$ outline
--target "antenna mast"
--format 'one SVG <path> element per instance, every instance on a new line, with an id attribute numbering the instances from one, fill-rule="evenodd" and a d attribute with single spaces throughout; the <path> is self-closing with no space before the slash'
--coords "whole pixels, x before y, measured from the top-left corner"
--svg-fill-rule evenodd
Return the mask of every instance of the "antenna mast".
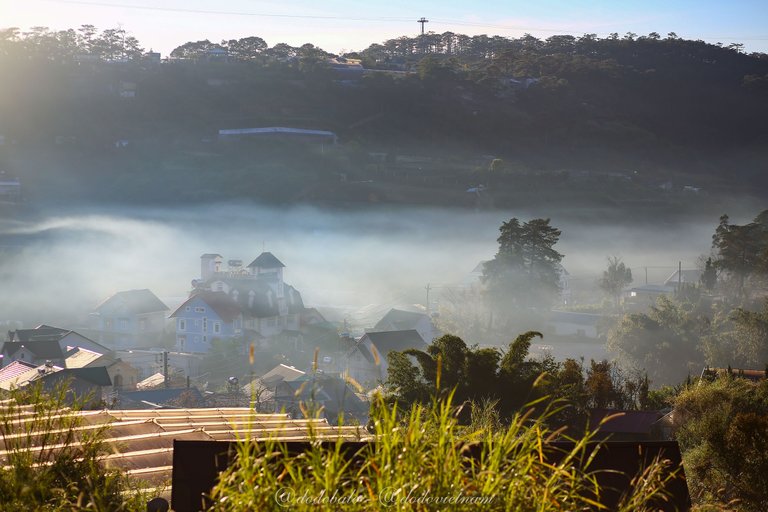
<path id="1" fill-rule="evenodd" d="M 421 24 L 421 35 L 424 35 L 425 31 L 425 24 L 429 22 L 425 17 L 422 17 L 416 22 Z"/>

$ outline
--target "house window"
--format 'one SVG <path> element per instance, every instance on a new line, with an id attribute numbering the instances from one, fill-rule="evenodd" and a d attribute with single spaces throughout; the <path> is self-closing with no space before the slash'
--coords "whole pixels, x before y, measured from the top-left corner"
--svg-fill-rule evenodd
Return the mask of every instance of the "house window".
<path id="1" fill-rule="evenodd" d="M 146 331 L 147 329 L 147 320 L 143 318 L 139 320 L 139 329 L 142 331 Z"/>
<path id="2" fill-rule="evenodd" d="M 184 319 L 179 319 L 179 322 L 178 327 L 180 331 L 185 331 L 186 329 L 186 320 Z"/>
<path id="3" fill-rule="evenodd" d="M 207 326 L 208 324 L 207 319 L 205 316 L 203 319 L 203 332 L 207 332 Z"/>
<path id="4" fill-rule="evenodd" d="M 118 320 L 118 328 L 121 330 L 128 330 L 129 320 L 124 318 L 122 318 Z"/>
<path id="5" fill-rule="evenodd" d="M 185 309 L 188 313 L 189 312 L 191 311 L 191 307 L 190 306 L 186 306 Z"/>
<path id="6" fill-rule="evenodd" d="M 215 290 L 218 291 L 223 291 L 223 283 L 221 282 L 217 282 L 215 286 Z"/>
<path id="7" fill-rule="evenodd" d="M 204 335 L 203 338 L 203 342 L 206 343 L 207 343 L 207 336 Z"/>
<path id="8" fill-rule="evenodd" d="M 200 319 L 198 318 L 199 319 L 195 319 L 194 322 L 195 329 L 200 329 Z"/>
<path id="9" fill-rule="evenodd" d="M 198 313 L 205 313 L 205 308 L 203 307 L 195 307 L 195 312 Z"/>
<path id="10" fill-rule="evenodd" d="M 111 319 L 106 319 L 105 322 L 105 329 L 108 330 L 112 329 L 113 327 L 113 320 Z"/>
<path id="11" fill-rule="evenodd" d="M 219 334 L 221 331 L 221 325 L 219 322 L 215 322 L 213 328 L 214 335 L 215 334 Z"/>

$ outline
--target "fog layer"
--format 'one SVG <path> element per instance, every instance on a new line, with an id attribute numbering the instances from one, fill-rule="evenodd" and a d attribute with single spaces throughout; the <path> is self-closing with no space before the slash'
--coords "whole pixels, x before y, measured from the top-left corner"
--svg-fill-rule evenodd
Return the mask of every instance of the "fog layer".
<path id="1" fill-rule="evenodd" d="M 226 204 L 167 210 L 102 210 L 97 214 L 86 212 L 44 216 L 41 220 L 4 222 L 1 236 L 3 293 L 0 299 L 0 319 L 35 323 L 80 323 L 89 309 L 114 292 L 127 289 L 148 288 L 170 302 L 188 294 L 191 280 L 200 276 L 199 255 L 217 252 L 227 259 L 241 259 L 246 265 L 264 250 L 272 252 L 286 265 L 286 280 L 301 291 L 307 306 L 363 307 L 372 303 L 383 307 L 409 303 L 425 303 L 427 283 L 437 292 L 441 287 L 467 285 L 478 262 L 492 258 L 497 250 L 498 225 L 514 216 L 525 220 L 537 214 L 520 211 L 478 212 L 408 208 L 347 212 L 302 207 L 278 208 Z M 673 224 L 619 226 L 607 221 L 570 220 L 567 215 L 552 215 L 552 224 L 563 231 L 557 249 L 566 256 L 563 262 L 573 282 L 593 284 L 604 267 L 607 255 L 620 255 L 635 271 L 635 283 L 643 284 L 647 265 L 649 282 L 662 282 L 679 264 L 693 268 L 699 255 L 708 251 L 717 216 Z M 433 293 L 432 300 L 439 300 L 439 293 Z"/>

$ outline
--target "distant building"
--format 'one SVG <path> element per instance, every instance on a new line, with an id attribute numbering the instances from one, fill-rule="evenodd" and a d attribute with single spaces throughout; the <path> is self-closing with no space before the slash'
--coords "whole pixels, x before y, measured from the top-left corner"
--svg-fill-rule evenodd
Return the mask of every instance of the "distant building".
<path id="1" fill-rule="evenodd" d="M 557 336 L 566 336 L 596 339 L 599 337 L 598 329 L 600 321 L 604 318 L 603 315 L 576 312 L 560 311 L 555 310 L 551 312 L 547 324 L 553 334 Z"/>
<path id="2" fill-rule="evenodd" d="M 155 52 L 151 50 L 144 54 L 144 60 L 149 63 L 152 64 L 157 65 L 161 64 L 161 55 L 159 52 Z"/>
<path id="3" fill-rule="evenodd" d="M 112 393 L 112 383 L 106 367 L 102 366 L 79 368 L 65 368 L 50 362 L 35 366 L 17 361 L 0 371 L 0 389 L 7 390 L 24 387 L 33 384 L 40 383 L 44 389 L 49 391 L 66 386 L 67 399 L 90 399 L 89 407 L 100 408 L 108 400 Z"/>
<path id="4" fill-rule="evenodd" d="M 90 327 L 98 341 L 114 349 L 146 348 L 161 346 L 166 332 L 166 318 L 168 307 L 148 289 L 121 291 L 111 296 L 98 305 L 89 316 Z"/>
<path id="5" fill-rule="evenodd" d="M 682 269 L 681 271 L 677 270 L 672 273 L 664 282 L 664 286 L 671 287 L 677 289 L 678 285 L 681 283 L 685 285 L 699 285 L 701 280 L 702 271 L 697 269 Z"/>
<path id="6" fill-rule="evenodd" d="M 20 329 L 8 332 L 8 337 L 0 350 L 0 367 L 14 361 L 21 361 L 35 365 L 45 364 L 48 360 L 54 364 L 63 365 L 68 352 L 76 348 L 83 348 L 99 354 L 110 354 L 110 349 L 80 334 L 70 330 L 45 325 L 41 325 L 33 329 Z"/>
<path id="7" fill-rule="evenodd" d="M 213 62 L 224 62 L 228 61 L 228 52 L 225 48 L 217 47 L 206 50 L 206 60 Z"/>
<path id="8" fill-rule="evenodd" d="M 336 80 L 343 82 L 355 82 L 362 78 L 365 70 L 362 65 L 361 60 L 357 59 L 348 59 L 341 57 L 326 58 L 326 64 L 333 73 Z"/>
<path id="9" fill-rule="evenodd" d="M 243 315 L 239 305 L 226 293 L 203 290 L 193 295 L 171 314 L 171 318 L 176 319 L 176 347 L 181 352 L 205 353 L 210 350 L 212 340 L 216 338 L 224 340 L 242 336 Z"/>
<path id="10" fill-rule="evenodd" d="M 19 360 L 17 360 L 0 368 L 0 389 L 8 390 L 15 386 L 20 379 L 23 381 L 23 376 L 28 373 L 30 377 L 33 375 L 29 370 L 35 370 L 36 365 Z"/>
<path id="11" fill-rule="evenodd" d="M 218 133 L 220 140 L 241 140 L 251 138 L 273 140 L 296 141 L 318 143 L 335 145 L 338 141 L 337 135 L 333 132 L 329 131 L 282 127 L 261 127 L 257 128 L 220 129 Z"/>
<path id="12" fill-rule="evenodd" d="M 393 351 L 401 352 L 408 349 L 425 350 L 428 345 L 415 329 L 408 330 L 377 332 L 369 332 L 363 335 L 353 348 L 348 352 L 343 362 L 345 366 L 341 370 L 362 385 L 370 388 L 375 387 L 378 383 L 387 379 L 388 375 L 388 368 L 387 355 Z"/>
<path id="13" fill-rule="evenodd" d="M 277 385 L 274 394 L 275 412 L 286 412 L 295 418 L 299 418 L 308 413 L 308 417 L 325 417 L 330 424 L 339 424 L 340 418 L 343 424 L 355 423 L 364 424 L 368 421 L 369 406 L 344 379 L 338 376 L 317 372 L 307 374 L 290 381 L 283 381 Z"/>
<path id="14" fill-rule="evenodd" d="M 167 360 L 170 374 L 172 378 L 176 376 L 181 378 L 190 377 L 196 377 L 200 375 L 200 369 L 203 357 L 202 355 L 185 352 L 165 352 L 162 348 L 151 349 L 125 350 L 115 351 L 115 356 L 127 363 L 137 370 L 138 374 L 137 380 L 140 381 L 154 374 L 163 372 L 164 368 L 164 353 L 167 353 Z"/>
<path id="15" fill-rule="evenodd" d="M 713 381 L 719 378 L 723 378 L 729 375 L 734 378 L 741 378 L 753 381 L 754 382 L 758 382 L 766 379 L 766 371 L 764 370 L 745 369 L 733 368 L 723 368 L 705 367 L 702 372 L 701 379 L 704 380 Z"/>
<path id="16" fill-rule="evenodd" d="M 282 280 L 285 265 L 269 252 L 264 252 L 245 268 L 240 260 L 230 260 L 227 271 L 222 270 L 223 257 L 218 254 L 205 254 L 201 256 L 201 279 L 193 281 L 194 288 L 189 299 L 170 316 L 176 320 L 176 347 L 181 351 L 205 353 L 209 351 L 213 339 L 242 339 L 245 352 L 245 341 L 252 341 L 263 347 L 278 334 L 293 339 L 297 344 L 301 336 L 300 319 L 305 308 L 300 293 Z"/>
<path id="17" fill-rule="evenodd" d="M 119 85 L 119 96 L 122 98 L 135 98 L 137 90 L 137 84 L 134 82 L 121 81 Z"/>
<path id="18" fill-rule="evenodd" d="M 676 287 L 663 285 L 648 284 L 630 288 L 623 292 L 623 301 L 625 308 L 641 310 L 653 305 L 660 296 L 670 296 L 674 294 Z"/>
<path id="19" fill-rule="evenodd" d="M 87 368 L 104 367 L 106 370 L 112 383 L 112 391 L 127 390 L 135 389 L 138 382 L 139 373 L 138 369 L 127 363 L 108 354 L 101 354 L 80 348 L 76 348 L 68 353 L 64 363 L 65 368 Z"/>
<path id="20" fill-rule="evenodd" d="M 423 339 L 425 343 L 429 344 L 434 339 L 442 335 L 434 326 L 431 318 L 425 313 L 407 311 L 393 308 L 380 320 L 376 324 L 370 331 L 372 332 L 393 331 L 416 330 Z"/>
<path id="21" fill-rule="evenodd" d="M 292 382 L 304 376 L 305 372 L 294 367 L 282 364 L 278 364 L 276 367 L 242 387 L 243 394 L 248 397 L 252 404 L 260 412 L 271 412 L 277 410 L 275 399 L 275 393 L 278 386 L 285 382 Z"/>

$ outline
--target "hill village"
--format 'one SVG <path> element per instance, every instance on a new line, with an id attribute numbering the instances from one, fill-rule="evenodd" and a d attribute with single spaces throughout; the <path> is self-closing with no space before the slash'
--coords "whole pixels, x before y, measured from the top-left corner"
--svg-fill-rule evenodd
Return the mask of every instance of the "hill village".
<path id="1" fill-rule="evenodd" d="M 124 409 L 220 407 L 254 407 L 260 412 L 285 412 L 301 417 L 300 404 L 311 399 L 322 407 L 329 422 L 336 423 L 342 413 L 346 422 L 365 423 L 368 412 L 368 393 L 387 378 L 386 355 L 392 350 L 423 349 L 439 334 L 427 312 L 392 309 L 356 336 L 328 321 L 318 309 L 305 307 L 300 291 L 284 281 L 285 265 L 270 252 L 264 252 L 248 264 L 216 254 L 202 254 L 200 277 L 193 280 L 189 297 L 172 310 L 149 289 L 120 291 L 102 301 L 89 313 L 87 325 L 73 329 L 42 324 L 32 328 L 10 329 L 0 351 L 0 390 L 10 390 L 38 382 L 47 390 L 69 379 L 70 387 L 79 396 L 93 396 L 92 408 Z"/>
<path id="2" fill-rule="evenodd" d="M 171 309 L 149 289 L 123 290 L 103 300 L 89 313 L 88 324 L 75 328 L 46 325 L 9 330 L 0 350 L 0 389 L 8 390 L 38 382 L 48 389 L 68 379 L 79 396 L 93 396 L 93 408 L 133 409 L 195 407 L 253 407 L 261 412 L 286 412 L 300 418 L 300 404 L 311 400 L 322 408 L 328 421 L 335 424 L 342 415 L 345 422 L 364 423 L 367 419 L 369 394 L 388 379 L 387 355 L 393 351 L 424 350 L 432 340 L 442 334 L 433 322 L 439 315 L 417 305 L 406 309 L 392 308 L 358 326 L 325 318 L 319 309 L 305 306 L 300 292 L 284 280 L 285 265 L 273 254 L 265 251 L 248 264 L 213 253 L 200 256 L 200 276 L 192 280 L 192 290 L 182 303 Z M 559 358 L 569 356 L 567 346 L 552 341 L 580 342 L 579 349 L 592 350 L 595 357 L 604 357 L 604 344 L 598 330 L 602 315 L 554 310 L 545 329 L 549 345 L 533 345 Z M 674 293 L 676 282 L 697 282 L 696 270 L 671 275 L 665 284 L 634 287 L 625 291 L 625 308 L 643 308 L 661 294 Z M 562 302 L 570 300 L 567 271 L 561 269 Z M 476 268 L 470 279 L 479 280 L 480 271 Z"/>

